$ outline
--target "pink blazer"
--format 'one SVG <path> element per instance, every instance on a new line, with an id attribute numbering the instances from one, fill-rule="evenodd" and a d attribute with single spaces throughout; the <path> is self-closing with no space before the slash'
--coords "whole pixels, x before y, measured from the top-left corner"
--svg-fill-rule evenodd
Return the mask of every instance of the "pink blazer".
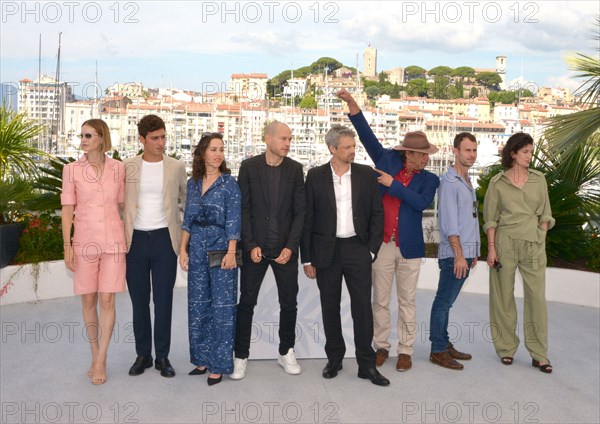
<path id="1" fill-rule="evenodd" d="M 122 162 L 107 157 L 103 174 L 99 181 L 84 154 L 79 160 L 64 166 L 62 184 L 61 205 L 75 205 L 73 246 L 75 255 L 87 255 L 94 256 L 104 253 L 126 253 L 126 246 L 124 226 L 120 216 L 118 204 L 124 202 L 125 169 Z"/>

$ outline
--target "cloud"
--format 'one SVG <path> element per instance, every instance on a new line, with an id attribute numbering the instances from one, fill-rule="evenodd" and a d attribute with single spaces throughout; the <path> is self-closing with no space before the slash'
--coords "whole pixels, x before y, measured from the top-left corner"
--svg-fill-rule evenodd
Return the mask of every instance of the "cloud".
<path id="1" fill-rule="evenodd" d="M 253 46 L 253 47 L 274 55 L 280 55 L 291 51 L 298 50 L 299 46 L 297 42 L 297 33 L 291 31 L 287 32 L 281 32 L 267 31 L 265 32 L 250 32 L 245 34 L 241 34 L 230 37 L 230 41 L 237 43 L 241 43 L 247 46 Z"/>
<path id="2" fill-rule="evenodd" d="M 573 78 L 575 74 L 573 71 L 572 73 L 565 75 L 554 77 L 549 77 L 548 80 L 551 87 L 563 88 L 567 88 L 574 92 L 580 87 L 583 81 L 578 80 Z"/>
<path id="3" fill-rule="evenodd" d="M 101 34 L 101 38 L 103 43 L 103 47 L 106 53 L 111 56 L 117 56 L 119 52 L 119 48 L 117 44 L 115 44 L 111 38 L 105 34 Z"/>

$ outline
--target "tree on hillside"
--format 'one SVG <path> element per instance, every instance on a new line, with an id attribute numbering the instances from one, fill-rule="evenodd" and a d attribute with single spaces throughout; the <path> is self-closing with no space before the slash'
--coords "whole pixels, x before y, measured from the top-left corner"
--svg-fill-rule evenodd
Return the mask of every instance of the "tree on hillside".
<path id="1" fill-rule="evenodd" d="M 453 69 L 447 66 L 438 66 L 433 68 L 428 71 L 428 75 L 435 76 L 444 76 L 442 77 L 450 76 L 452 73 Z"/>
<path id="2" fill-rule="evenodd" d="M 412 65 L 405 68 L 405 75 L 410 79 L 424 77 L 427 71 L 423 68 L 415 65 Z"/>
<path id="3" fill-rule="evenodd" d="M 310 94 L 306 94 L 302 99 L 299 104 L 300 109 L 316 109 L 317 107 L 317 102 L 314 96 Z"/>
<path id="4" fill-rule="evenodd" d="M 493 91 L 488 94 L 488 99 L 492 104 L 499 103 L 508 104 L 512 104 L 516 102 L 521 98 L 528 97 L 533 97 L 533 93 L 527 89 L 518 91 L 510 90 Z"/>
<path id="5" fill-rule="evenodd" d="M 454 85 L 454 88 L 456 93 L 455 97 L 450 97 L 453 98 L 463 98 L 464 94 L 464 88 L 462 80 L 458 80 Z"/>
<path id="6" fill-rule="evenodd" d="M 428 87 L 425 78 L 417 78 L 412 80 L 408 81 L 406 88 L 407 95 L 412 96 L 417 96 L 422 97 L 427 96 Z"/>
<path id="7" fill-rule="evenodd" d="M 455 77 L 466 78 L 470 78 L 474 76 L 476 71 L 472 68 L 467 66 L 462 66 L 457 68 L 456 68 L 452 71 L 451 76 Z"/>
<path id="8" fill-rule="evenodd" d="M 379 89 L 377 86 L 370 86 L 366 88 L 365 87 L 365 92 L 367 95 L 369 99 L 373 99 L 377 97 L 380 94 Z"/>
<path id="9" fill-rule="evenodd" d="M 432 87 L 431 97 L 438 99 L 448 99 L 448 93 L 449 79 L 443 76 L 439 75 L 440 76 L 435 76 L 434 81 Z"/>
<path id="10" fill-rule="evenodd" d="M 330 73 L 345 65 L 333 58 L 327 57 L 322 57 L 314 62 L 310 65 L 301 67 L 294 70 L 293 73 L 294 78 L 305 78 L 312 74 L 323 74 L 326 67 Z M 270 97 L 274 97 L 278 96 L 283 92 L 283 88 L 292 75 L 292 70 L 285 70 L 275 76 L 267 81 L 267 92 Z M 355 68 L 348 68 L 353 70 Z"/>
<path id="11" fill-rule="evenodd" d="M 502 78 L 495 72 L 481 72 L 476 75 L 475 78 L 478 83 L 485 87 L 489 90 L 497 91 L 501 82 L 502 82 Z"/>

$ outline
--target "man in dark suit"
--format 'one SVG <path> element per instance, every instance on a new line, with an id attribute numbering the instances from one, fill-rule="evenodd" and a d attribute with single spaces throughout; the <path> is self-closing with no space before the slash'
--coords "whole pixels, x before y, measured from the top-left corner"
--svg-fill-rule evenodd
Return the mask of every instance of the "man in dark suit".
<path id="1" fill-rule="evenodd" d="M 334 378 L 342 367 L 342 362 L 346 349 L 342 333 L 340 311 L 342 276 L 346 282 L 350 298 L 354 330 L 355 352 L 359 370 L 358 377 L 371 380 L 374 385 L 387 386 L 390 382 L 378 372 L 375 365 L 375 353 L 371 345 L 373 336 L 373 323 L 371 303 L 371 265 L 382 243 L 384 218 L 383 208 L 374 171 L 365 165 L 354 164 L 355 148 L 355 133 L 348 128 L 335 124 L 324 137 L 332 156 L 330 163 L 309 170 L 306 182 L 307 212 L 302 245 L 302 259 L 307 277 L 316 279 L 319 288 L 326 342 L 325 346 L 328 362 L 322 373 L 324 378 Z"/>
<path id="2" fill-rule="evenodd" d="M 301 368 L 296 359 L 294 352 L 298 286 L 298 249 L 301 239 L 305 216 L 305 195 L 302 165 L 287 157 L 292 137 L 291 131 L 287 125 L 274 121 L 265 128 L 266 153 L 243 161 L 240 168 L 238 179 L 242 194 L 242 243 L 244 254 L 240 283 L 240 300 L 237 308 L 234 371 L 229 377 L 235 380 L 244 378 L 249 355 L 252 320 L 262 282 L 269 265 L 272 267 L 278 290 L 280 309 L 279 336 L 280 340 L 278 362 L 288 374 L 301 374 Z"/>

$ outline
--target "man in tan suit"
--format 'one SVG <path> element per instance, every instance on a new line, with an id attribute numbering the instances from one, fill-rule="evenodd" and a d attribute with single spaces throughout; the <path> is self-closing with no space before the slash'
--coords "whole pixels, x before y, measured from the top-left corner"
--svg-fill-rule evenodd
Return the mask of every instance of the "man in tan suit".
<path id="1" fill-rule="evenodd" d="M 172 301 L 177 269 L 177 254 L 181 238 L 181 223 L 180 208 L 185 204 L 186 188 L 186 171 L 183 163 L 164 154 L 166 133 L 164 121 L 156 115 L 147 115 L 138 122 L 139 139 L 145 150 L 141 155 L 125 160 L 126 179 L 125 192 L 125 215 L 124 219 L 126 236 L 128 246 L 126 278 L 133 309 L 133 323 L 137 357 L 128 375 L 139 375 L 152 366 L 152 327 L 149 304 L 151 291 L 154 305 L 154 341 L 156 360 L 154 364 L 163 377 L 174 377 L 175 372 L 168 359 L 171 337 Z"/>

